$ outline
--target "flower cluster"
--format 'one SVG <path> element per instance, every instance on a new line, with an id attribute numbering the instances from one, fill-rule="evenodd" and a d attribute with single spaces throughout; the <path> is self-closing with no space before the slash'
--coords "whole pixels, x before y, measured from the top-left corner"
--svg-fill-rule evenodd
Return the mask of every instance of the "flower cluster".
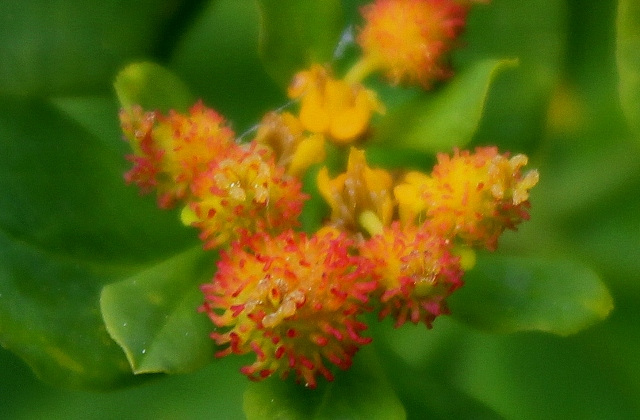
<path id="1" fill-rule="evenodd" d="M 306 197 L 301 191 L 301 183 L 298 178 L 285 173 L 284 167 L 276 164 L 273 150 L 256 141 L 244 145 L 235 141 L 233 131 L 224 124 L 224 118 L 198 101 L 185 115 L 172 111 L 166 116 L 157 111 L 145 112 L 139 107 L 124 110 L 120 113 L 123 130 L 134 151 L 128 158 L 135 165 L 125 176 L 126 181 L 138 184 L 144 193 L 157 189 L 159 206 L 163 208 L 171 207 L 178 201 L 183 204 L 182 219 L 185 224 L 200 228 L 201 238 L 208 248 L 218 247 L 237 239 L 245 231 L 261 231 L 276 233 L 298 225 L 297 220 Z"/>
<path id="2" fill-rule="evenodd" d="M 474 248 L 495 249 L 500 235 L 528 218 L 529 191 L 538 181 L 537 171 L 523 172 L 527 156 L 502 154 L 494 146 L 437 154 L 437 163 L 429 174 L 397 168 L 393 173 L 368 165 L 365 142 L 375 128 L 372 117 L 385 111 L 375 92 L 361 82 L 370 71 L 380 70 L 394 83 L 413 83 L 428 89 L 434 81 L 450 76 L 445 54 L 456 45 L 472 1 L 436 0 L 379 0 L 362 9 L 365 24 L 358 37 L 364 56 L 341 78 L 337 78 L 329 66 L 316 64 L 295 74 L 287 92 L 295 106 L 265 114 L 249 142 L 240 142 L 221 116 L 199 102 L 186 113 L 147 111 L 135 106 L 121 111 L 122 128 L 133 149 L 133 168 L 125 175 L 126 181 L 137 184 L 144 193 L 157 190 L 160 207 L 182 205 L 182 222 L 198 229 L 205 248 L 218 248 L 220 255 L 214 279 L 201 287 L 205 298 L 201 308 L 216 326 L 211 336 L 219 348 L 216 356 L 255 354 L 255 361 L 241 369 L 251 380 L 261 380 L 272 375 L 293 376 L 311 388 L 317 385 L 317 375 L 333 380 L 332 365 L 346 370 L 360 347 L 370 342 L 361 315 L 374 311 L 380 319 L 391 318 L 397 328 L 408 322 L 432 327 L 435 317 L 448 312 L 446 298 L 463 284 L 463 272 L 472 266 L 464 257 Z M 332 173 L 325 163 L 318 171 L 314 189 L 330 208 L 322 227 L 314 232 L 295 231 L 308 196 L 302 192 L 302 177 L 312 165 L 322 165 L 327 160 L 326 142 L 334 143 L 333 152 L 345 154 L 346 166 Z"/>

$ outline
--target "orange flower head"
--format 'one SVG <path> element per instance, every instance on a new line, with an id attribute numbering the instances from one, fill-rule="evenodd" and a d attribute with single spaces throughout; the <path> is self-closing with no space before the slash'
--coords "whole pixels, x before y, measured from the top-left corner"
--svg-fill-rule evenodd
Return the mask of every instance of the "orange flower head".
<path id="1" fill-rule="evenodd" d="M 369 293 L 376 287 L 375 281 L 367 281 L 365 264 L 351 253 L 352 243 L 348 238 L 332 229 L 326 229 L 312 236 L 286 231 L 275 237 L 259 234 L 234 243 L 230 249 L 222 252 L 217 272 L 212 282 L 202 286 L 206 301 L 201 309 L 206 312 L 218 329 L 211 335 L 217 344 L 224 347 L 217 355 L 256 353 L 256 361 L 240 370 L 252 380 L 261 380 L 275 373 L 285 377 L 293 372 L 298 380 L 310 387 L 315 387 L 318 373 L 330 381 L 334 378 L 327 366 L 327 361 L 343 369 L 349 368 L 353 356 L 362 345 L 369 343 L 370 339 L 360 335 L 367 327 L 356 318 L 365 308 Z"/>
<path id="2" fill-rule="evenodd" d="M 135 166 L 125 175 L 126 181 L 138 184 L 144 193 L 156 188 L 159 196 L 159 205 L 164 208 L 172 206 L 176 200 L 186 199 L 189 194 L 189 184 L 207 170 L 209 166 L 227 150 L 233 142 L 234 134 L 232 130 L 224 125 L 225 121 L 218 113 L 198 102 L 189 111 L 186 116 L 171 110 L 166 116 L 157 111 L 145 112 L 139 107 L 121 111 L 120 116 L 123 130 L 133 149 L 134 153 L 129 158 Z"/>
<path id="3" fill-rule="evenodd" d="M 277 160 L 277 164 L 286 168 L 287 173 L 294 176 L 299 176 L 311 165 L 322 162 L 325 158 L 325 140 L 322 134 L 314 133 L 306 135 L 300 121 L 293 115 L 286 112 L 280 114 L 271 112 L 265 115 L 258 128 L 255 141 L 268 146 L 272 149 Z"/>
<path id="4" fill-rule="evenodd" d="M 276 165 L 271 151 L 263 145 L 253 143 L 244 145 L 235 145 L 227 150 L 225 157 L 216 161 L 206 173 L 194 180 L 192 187 L 193 200 L 183 210 L 182 217 L 183 223 L 201 229 L 200 237 L 205 243 L 205 248 L 213 248 L 237 239 L 244 231 L 277 233 L 298 225 L 298 218 L 307 196 L 301 192 L 301 182 L 296 178 L 285 174 L 283 168 Z"/>
<path id="5" fill-rule="evenodd" d="M 331 223 L 338 228 L 356 232 L 361 229 L 361 217 L 365 214 L 374 214 L 382 225 L 388 225 L 393 215 L 394 205 L 391 190 L 393 180 L 390 174 L 384 170 L 370 168 L 367 164 L 364 151 L 351 148 L 348 160 L 347 171 L 330 180 L 327 168 L 323 168 L 318 174 L 317 183 L 319 191 L 331 208 Z"/>
<path id="6" fill-rule="evenodd" d="M 521 168 L 527 164 L 527 157 L 523 155 L 516 155 L 510 158 L 508 154 L 501 155 L 495 147 L 478 148 L 473 152 L 455 150 L 453 157 L 445 154 L 438 154 L 438 162 L 430 176 L 411 174 L 407 176 L 405 184 L 397 187 L 394 192 L 405 224 L 414 222 L 422 217 L 429 225 L 431 230 L 445 237 L 456 237 L 469 245 L 483 245 L 490 250 L 495 250 L 498 238 L 505 229 L 515 229 L 520 222 L 528 219 L 529 191 L 538 182 L 538 172 L 534 169 L 522 176 Z"/>
<path id="7" fill-rule="evenodd" d="M 454 0 L 377 0 L 372 4 L 363 7 L 361 11 L 366 23 L 358 36 L 358 41 L 363 50 L 365 60 L 386 73 L 389 80 L 393 83 L 418 84 L 428 89 L 434 81 L 445 79 L 452 74 L 446 63 L 446 54 L 455 46 L 457 37 L 464 27 L 467 13 L 469 7 Z"/>
<path id="8" fill-rule="evenodd" d="M 415 226 L 401 229 L 399 223 L 395 222 L 389 227 L 385 228 L 382 234 L 375 235 L 361 245 L 359 254 L 373 264 L 372 274 L 379 279 L 379 288 L 381 308 L 379 315 L 380 319 L 389 316 L 394 318 L 396 327 L 403 325 L 407 320 L 415 324 L 422 322 L 430 329 L 433 321 L 437 316 L 448 312 L 445 302 L 446 297 L 462 285 L 462 271 L 458 257 L 452 255 L 449 249 L 449 242 Z"/>
<path id="9" fill-rule="evenodd" d="M 296 73 L 288 90 L 289 98 L 301 100 L 299 117 L 302 125 L 308 131 L 327 135 L 333 141 L 340 144 L 352 143 L 368 129 L 371 117 L 374 112 L 383 112 L 383 108 L 374 91 L 367 89 L 361 84 L 334 79 L 328 69 L 319 65 L 315 65 L 310 69 Z"/>

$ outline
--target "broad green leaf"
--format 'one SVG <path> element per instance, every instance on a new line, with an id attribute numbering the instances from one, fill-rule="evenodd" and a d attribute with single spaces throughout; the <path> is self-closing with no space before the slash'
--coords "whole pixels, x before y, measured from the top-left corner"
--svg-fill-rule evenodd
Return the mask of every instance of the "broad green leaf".
<path id="1" fill-rule="evenodd" d="M 441 419 L 460 419 L 471 418 L 489 420 L 504 420 L 504 417 L 500 415 L 485 402 L 470 396 L 461 390 L 451 386 L 446 378 L 433 378 L 431 372 L 413 369 L 400 365 L 395 373 L 394 390 L 404 400 L 408 418 Z M 413 351 L 420 351 L 415 345 Z M 458 349 L 453 349 L 453 353 Z"/>
<path id="2" fill-rule="evenodd" d="M 103 282 L 116 274 L 118 270 L 89 261 L 82 261 L 57 253 L 55 249 L 46 250 L 0 230 L 0 325 L 0 344 L 19 355 L 41 379 L 54 385 L 77 388 L 107 389 L 131 384 L 143 378 L 134 378 L 122 352 L 109 337 L 102 323 L 98 308 L 98 297 Z"/>
<path id="3" fill-rule="evenodd" d="M 117 106 L 111 98 L 88 98 L 57 100 L 52 103 L 21 98 L 3 97 L 0 103 L 0 221 L 0 229 L 27 243 L 71 257 L 133 267 L 140 263 L 165 257 L 197 243 L 196 234 L 179 223 L 179 215 L 174 211 L 163 211 L 157 208 L 154 197 L 140 197 L 137 187 L 124 184 L 123 175 L 130 165 L 125 158 L 128 148 L 122 138 L 117 119 Z M 90 108 L 93 115 L 91 125 L 85 118 Z"/>
<path id="4" fill-rule="evenodd" d="M 251 383 L 245 392 L 243 408 L 248 420 L 269 420 L 274 419 L 303 420 L 312 419 L 316 420 L 341 418 L 350 419 L 377 419 L 384 420 L 405 419 L 406 415 L 403 407 L 386 378 L 373 348 L 365 347 L 356 354 L 353 366 L 347 371 L 338 373 L 334 381 L 330 383 L 320 377 L 317 389 L 309 389 L 290 380 L 284 381 L 275 376 L 259 383 Z"/>
<path id="5" fill-rule="evenodd" d="M 575 217 L 576 212 L 592 213 L 599 202 L 607 202 L 606 210 L 608 213 L 613 205 L 611 198 L 612 191 L 617 191 L 640 178 L 640 161 L 636 158 L 640 153 L 639 143 L 622 141 L 616 136 L 597 132 L 582 135 L 579 141 L 582 142 L 579 153 L 572 153 L 570 149 L 576 149 L 574 144 L 563 145 L 554 149 L 552 153 L 562 156 L 562 159 L 550 159 L 543 162 L 539 168 L 542 175 L 539 185 L 531 192 L 538 197 L 533 200 L 534 212 L 546 218 L 560 220 L 563 225 L 568 220 L 580 224 L 585 221 Z M 620 204 L 629 203 L 629 197 L 622 196 Z"/>
<path id="6" fill-rule="evenodd" d="M 465 274 L 465 285 L 450 297 L 449 304 L 452 314 L 455 318 L 483 330 L 499 333 L 509 333 L 519 331 L 542 331 L 565 336 L 576 333 L 607 317 L 613 308 L 613 300 L 609 292 L 597 274 L 583 264 L 564 259 L 550 259 L 496 256 L 487 256 L 479 259 L 477 266 Z"/>
<path id="7" fill-rule="evenodd" d="M 388 318 L 380 322 L 372 316 L 370 324 L 375 347 L 384 363 L 385 370 L 394 390 L 405 406 L 408 418 L 424 419 L 503 419 L 484 401 L 475 399 L 463 391 L 451 385 L 449 375 L 458 368 L 460 360 L 456 355 L 464 348 L 469 335 L 469 328 L 447 317 L 437 317 L 432 329 L 427 329 L 424 324 L 415 325 L 408 323 L 399 328 L 394 328 L 392 320 Z"/>
<path id="8" fill-rule="evenodd" d="M 122 176 L 127 164 L 122 155 L 126 145 L 121 141 L 113 101 L 95 99 L 59 101 L 54 106 L 49 103 L 21 98 L 3 97 L 0 105 L 0 253 L 0 343 L 24 359 L 43 380 L 60 386 L 105 389 L 126 385 L 144 378 L 134 378 L 123 352 L 106 332 L 99 310 L 99 293 L 104 285 L 130 275 L 138 265 L 162 258 L 197 242 L 193 233 L 178 224 L 176 213 L 158 211 L 153 199 L 141 199 L 134 187 L 125 186 Z M 91 126 L 73 120 L 73 112 L 88 106 L 96 106 L 95 124 Z"/>
<path id="9" fill-rule="evenodd" d="M 377 139 L 390 146 L 427 152 L 447 151 L 456 146 L 462 147 L 471 140 L 481 120 L 486 99 L 492 82 L 498 73 L 517 64 L 517 60 L 483 60 L 456 74 L 441 90 L 429 95 L 422 95 L 410 100 L 392 111 L 381 122 L 376 135 Z"/>
<path id="10" fill-rule="evenodd" d="M 640 132 L 640 3 L 636 0 L 620 0 L 618 4 L 617 27 L 617 40 L 616 51 L 619 80 L 619 92 L 622 108 L 629 121 L 636 131 Z"/>
<path id="11" fill-rule="evenodd" d="M 173 73 L 157 64 L 145 62 L 146 63 L 135 63 L 128 66 L 119 73 L 115 79 L 114 86 L 121 106 L 126 108 L 139 104 L 143 109 L 150 110 L 158 109 L 165 112 L 171 109 L 184 112 L 194 103 L 195 99 L 190 93 L 188 87 Z"/>
<path id="12" fill-rule="evenodd" d="M 0 366 L 2 366 L 2 380 L 0 384 L 0 393 L 3 405 L 0 411 L 3 419 L 20 420 L 45 419 L 76 419 L 91 420 L 130 419 L 149 420 L 153 419 L 226 420 L 241 420 L 245 418 L 242 411 L 243 394 L 247 384 L 247 378 L 238 373 L 240 358 L 225 358 L 192 374 L 184 375 L 158 375 L 157 380 L 147 382 L 142 386 L 135 386 L 115 392 L 78 392 L 48 386 L 35 378 L 22 363 L 0 347 Z"/>
<path id="13" fill-rule="evenodd" d="M 621 302 L 616 301 L 616 310 L 606 322 L 570 337 L 561 337 L 550 334 L 519 334 L 501 335 L 467 332 L 465 342 L 453 349 L 449 354 L 457 356 L 455 366 L 445 372 L 445 378 L 457 387 L 494 408 L 506 419 L 565 419 L 569 418 L 592 419 L 636 419 L 640 413 L 637 396 L 640 389 L 640 357 L 635 344 L 640 342 L 640 333 L 637 327 L 639 320 L 636 296 L 625 311 L 621 312 Z"/>
<path id="14" fill-rule="evenodd" d="M 236 132 L 240 133 L 255 125 L 266 111 L 280 107 L 286 100 L 282 90 L 266 72 L 258 54 L 259 20 L 258 6 L 256 0 L 217 0 L 208 2 L 207 6 L 190 27 L 180 39 L 169 63 L 169 68 L 177 72 L 181 77 L 204 102 L 215 109 L 231 121 Z"/>
<path id="15" fill-rule="evenodd" d="M 209 280 L 215 267 L 213 254 L 203 252 L 200 246 L 140 271 L 121 281 L 108 285 L 103 289 L 100 300 L 100 305 L 106 328 L 111 336 L 123 349 L 134 373 L 184 373 L 194 371 L 212 360 L 214 352 L 213 342 L 208 336 L 213 327 L 206 315 L 197 312 L 204 299 L 198 285 Z"/>
<path id="16" fill-rule="evenodd" d="M 105 93 L 109 90 L 113 74 L 128 61 L 151 55 L 167 31 L 166 25 L 182 7 L 182 0 L 147 0 L 126 4 L 93 0 L 74 2 L 63 0 L 53 0 L 45 2 L 38 0 L 25 0 L 20 2 L 0 1 L 0 54 L 3 58 L 0 62 L 0 93 L 27 95 L 75 95 L 87 93 Z"/>
<path id="17" fill-rule="evenodd" d="M 566 62 L 564 54 L 567 42 L 567 2 L 543 0 L 502 0 L 473 6 L 468 16 L 467 25 L 463 38 L 466 45 L 453 53 L 454 68 L 464 68 L 477 61 L 499 57 L 513 57 L 519 60 L 518 67 L 499 78 L 492 87 L 476 137 L 483 144 L 494 144 L 509 150 L 525 151 L 540 140 L 539 131 L 546 117 L 548 98 L 560 79 Z M 588 27 L 584 22 L 575 25 Z"/>
<path id="18" fill-rule="evenodd" d="M 282 86 L 288 86 L 294 73 L 314 63 L 323 64 L 330 61 L 344 26 L 341 0 L 258 0 L 259 8 L 261 14 L 260 41 L 260 53 L 268 73 Z"/>

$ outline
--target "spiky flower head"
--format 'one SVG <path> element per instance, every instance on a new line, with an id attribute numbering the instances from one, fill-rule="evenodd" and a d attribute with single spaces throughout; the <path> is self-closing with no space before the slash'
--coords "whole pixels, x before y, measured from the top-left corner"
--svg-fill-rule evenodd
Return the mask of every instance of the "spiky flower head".
<path id="1" fill-rule="evenodd" d="M 428 89 L 434 81 L 445 79 L 452 74 L 447 64 L 447 54 L 456 44 L 456 38 L 464 27 L 468 8 L 455 0 L 377 0 L 373 3 L 363 7 L 361 11 L 366 23 L 357 37 L 358 41 L 363 50 L 364 58 L 370 65 L 383 71 L 392 83 L 418 84 Z"/>
<path id="2" fill-rule="evenodd" d="M 444 237 L 457 238 L 469 245 L 481 245 L 493 251 L 496 247 L 499 236 L 506 229 L 515 229 L 520 222 L 528 219 L 529 191 L 538 181 L 538 172 L 534 169 L 522 175 L 522 167 L 526 165 L 528 160 L 525 155 L 519 154 L 511 157 L 507 154 L 499 154 L 496 147 L 479 147 L 474 152 L 455 150 L 453 156 L 441 153 L 437 157 L 438 161 L 430 176 L 417 173 L 408 174 L 404 183 L 395 188 L 394 193 L 399 205 L 400 215 L 405 224 L 425 222 L 429 224 L 431 230 Z"/>
<path id="3" fill-rule="evenodd" d="M 286 168 L 286 172 L 294 176 L 300 176 L 311 165 L 322 162 L 325 158 L 325 140 L 322 134 L 315 133 L 307 134 L 298 118 L 287 112 L 282 113 L 270 112 L 264 116 L 259 126 L 255 139 L 257 143 L 268 145 L 273 150 L 278 165 Z"/>
<path id="4" fill-rule="evenodd" d="M 217 353 L 218 357 L 233 354 L 255 353 L 256 361 L 241 369 L 251 380 L 260 380 L 276 373 L 284 377 L 293 372 L 298 380 L 310 387 L 315 387 L 318 373 L 330 381 L 334 378 L 326 363 L 345 369 L 350 366 L 352 357 L 361 346 L 371 341 L 360 334 L 367 327 L 356 318 L 367 301 L 368 293 L 375 288 L 375 282 L 366 281 L 366 265 L 350 251 L 353 245 L 346 236 L 331 229 L 325 229 L 308 238 L 305 234 L 287 231 L 274 238 L 261 234 L 234 243 L 230 250 L 222 252 L 217 272 L 212 282 L 201 287 L 206 297 L 202 308 L 218 328 L 212 335 L 216 343 L 224 348 Z"/>
<path id="5" fill-rule="evenodd" d="M 159 205 L 164 208 L 170 207 L 177 201 L 188 198 L 190 183 L 208 169 L 211 163 L 227 150 L 233 142 L 234 132 L 225 125 L 225 120 L 217 112 L 204 106 L 201 102 L 197 102 L 186 115 L 171 110 L 166 116 L 158 111 L 145 111 L 138 106 L 122 110 L 120 116 L 123 131 L 133 150 L 133 154 L 127 158 L 133 162 L 133 168 L 124 175 L 127 182 L 138 184 L 143 194 L 157 189 Z"/>
<path id="6" fill-rule="evenodd" d="M 398 327 L 409 321 L 415 324 L 422 322 L 430 329 L 433 321 L 437 316 L 448 312 L 445 300 L 451 293 L 462 285 L 462 272 L 459 259 L 450 252 L 450 242 L 433 234 L 427 230 L 412 226 L 401 228 L 399 223 L 395 222 L 390 226 L 385 228 L 381 234 L 374 235 L 360 246 L 360 255 L 373 263 L 372 275 L 379 280 L 380 319 L 389 316 L 395 319 L 395 326 Z"/>
<path id="7" fill-rule="evenodd" d="M 182 213 L 183 223 L 199 228 L 206 248 L 213 248 L 237 239 L 245 232 L 260 232 L 277 233 L 298 225 L 298 218 L 307 196 L 301 192 L 301 182 L 296 178 L 284 173 L 284 168 L 275 164 L 272 152 L 266 146 L 255 143 L 241 145 L 235 144 L 225 151 L 224 158 L 216 159 L 206 173 L 194 180 L 191 186 L 193 197 Z"/>
<path id="8" fill-rule="evenodd" d="M 355 232 L 362 230 L 361 221 L 361 216 L 373 214 L 382 225 L 388 225 L 393 215 L 394 203 L 391 191 L 393 181 L 391 176 L 387 171 L 380 169 L 374 169 L 368 166 L 364 151 L 351 148 L 348 160 L 346 172 L 339 175 L 331 180 L 326 166 L 318 173 L 317 182 L 319 191 L 331 208 L 331 224 L 341 229 Z"/>
<path id="9" fill-rule="evenodd" d="M 328 68 L 318 65 L 314 65 L 308 70 L 301 71 L 295 75 L 288 91 L 288 97 L 301 100 L 299 117 L 303 127 L 310 132 L 325 134 L 333 141 L 342 144 L 353 142 L 367 130 L 373 112 L 383 112 L 382 104 L 378 100 L 375 92 L 358 83 L 352 83 L 345 80 L 335 79 Z"/>

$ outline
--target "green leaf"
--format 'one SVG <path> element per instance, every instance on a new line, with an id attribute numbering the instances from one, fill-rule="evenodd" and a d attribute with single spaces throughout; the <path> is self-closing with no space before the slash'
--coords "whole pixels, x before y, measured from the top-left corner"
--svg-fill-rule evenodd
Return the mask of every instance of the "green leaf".
<path id="1" fill-rule="evenodd" d="M 597 274 L 583 264 L 564 259 L 551 259 L 493 256 L 488 256 L 479 259 L 478 264 L 472 270 L 465 274 L 465 285 L 450 297 L 449 306 L 454 317 L 482 330 L 499 333 L 508 333 L 520 331 L 542 331 L 565 336 L 576 333 L 607 317 L 613 308 L 613 300 L 609 292 Z"/>
<path id="2" fill-rule="evenodd" d="M 333 52 L 337 44 L 344 26 L 342 7 L 340 0 L 258 0 L 261 16 L 260 45 L 260 54 L 268 73 L 282 86 L 288 85 L 294 73 L 314 63 L 322 64 L 331 60 Z"/>
<path id="3" fill-rule="evenodd" d="M 156 49 L 156 45 L 166 31 L 166 25 L 180 8 L 182 0 L 147 0 L 125 5 L 121 3 L 90 0 L 79 2 L 70 2 L 66 0 L 52 0 L 45 3 L 39 0 L 26 0 L 19 2 L 0 2 L 0 14 L 3 18 L 0 27 L 0 56 L 5 57 L 0 63 L 0 93 L 26 95 L 65 95 L 108 92 L 113 74 L 128 61 L 149 55 Z"/>
<path id="4" fill-rule="evenodd" d="M 256 125 L 266 110 L 278 108 L 287 100 L 282 90 L 266 72 L 258 55 L 259 15 L 257 1 L 218 0 L 210 1 L 186 33 L 181 36 L 169 64 L 205 103 L 213 107 L 230 121 L 238 134 Z"/>
<path id="5" fill-rule="evenodd" d="M 634 129 L 640 133 L 640 3 L 635 0 L 620 0 L 618 4 L 617 27 L 617 38 L 616 55 L 618 68 L 619 82 L 618 88 L 623 111 Z"/>
<path id="6" fill-rule="evenodd" d="M 410 100 L 392 111 L 382 119 L 375 138 L 384 143 L 397 147 L 432 153 L 449 150 L 455 146 L 462 147 L 471 140 L 479 124 L 492 81 L 500 72 L 517 64 L 517 60 L 484 60 L 476 63 L 456 75 L 440 90 L 430 95 L 422 95 Z"/>
<path id="7" fill-rule="evenodd" d="M 213 327 L 207 316 L 197 312 L 204 299 L 198 286 L 210 278 L 215 267 L 213 254 L 204 253 L 199 246 L 193 249 L 139 271 L 134 275 L 119 282 L 108 285 L 103 289 L 100 300 L 100 305 L 106 328 L 111 336 L 123 349 L 134 373 L 183 373 L 195 371 L 211 361 L 215 350 L 209 334 Z"/>
<path id="8" fill-rule="evenodd" d="M 465 392 L 451 385 L 451 380 L 457 371 L 464 372 L 459 354 L 466 346 L 468 337 L 475 332 L 448 317 L 438 317 L 432 329 L 427 329 L 424 324 L 406 324 L 399 328 L 394 328 L 392 319 L 387 318 L 380 323 L 375 317 L 370 317 L 371 334 L 374 338 L 374 345 L 384 363 L 385 370 L 394 390 L 403 402 L 408 418 L 425 419 L 503 419 L 487 402 L 473 398 Z"/>
<path id="9" fill-rule="evenodd" d="M 172 109 L 184 112 L 194 103 L 195 99 L 190 93 L 188 87 L 174 74 L 160 65 L 153 63 L 144 62 L 129 65 L 118 74 L 115 80 L 114 85 L 118 98 L 122 107 L 127 108 L 138 104 L 148 111 L 157 109 L 165 112 Z"/>
<path id="10" fill-rule="evenodd" d="M 107 334 L 97 309 L 99 292 L 107 272 L 113 276 L 118 272 L 114 268 L 76 259 L 71 259 L 52 250 L 46 250 L 0 231 L 0 296 L 0 344 L 19 355 L 42 380 L 56 385 L 75 388 L 107 389 L 131 384 L 143 378 L 132 378 L 130 369 L 122 352 Z"/>
<path id="11" fill-rule="evenodd" d="M 26 420 L 33 419 L 75 419 L 98 420 L 118 418 L 148 420 L 154 419 L 185 418 L 192 420 L 241 420 L 245 418 L 242 411 L 242 397 L 247 384 L 247 379 L 238 373 L 239 366 L 236 359 L 222 360 L 195 373 L 186 375 L 158 375 L 157 379 L 144 384 L 115 392 L 77 392 L 51 387 L 36 380 L 22 364 L 0 349 L 0 364 L 2 368 L 3 380 L 0 384 L 0 393 L 3 403 L 1 411 L 4 419 Z"/>
<path id="12" fill-rule="evenodd" d="M 465 46 L 453 53 L 454 68 L 464 68 L 480 60 L 491 59 L 498 57 L 514 57 L 519 59 L 519 67 L 501 76 L 493 85 L 485 107 L 484 115 L 476 136 L 480 141 L 496 145 L 502 149 L 525 151 L 540 140 L 540 128 L 545 122 L 550 94 L 560 80 L 567 59 L 564 54 L 567 42 L 567 2 L 542 0 L 501 0 L 485 5 L 474 6 L 469 14 L 464 37 Z"/>
<path id="13" fill-rule="evenodd" d="M 99 311 L 99 296 L 103 285 L 131 275 L 138 265 L 163 258 L 196 243 L 194 234 L 178 224 L 176 213 L 158 211 L 153 199 L 141 199 L 135 188 L 125 186 L 122 176 L 127 164 L 123 156 L 126 145 L 120 138 L 114 101 L 105 98 L 65 99 L 52 103 L 22 98 L 3 97 L 0 105 L 0 244 L 0 343 L 24 359 L 41 379 L 65 387 L 104 389 L 119 387 L 143 380 L 146 376 L 134 377 L 123 352 L 107 333 Z M 95 120 L 90 125 L 87 120 L 76 121 L 73 116 L 91 107 Z"/>
<path id="14" fill-rule="evenodd" d="M 320 379 L 317 389 L 308 389 L 290 380 L 285 382 L 275 376 L 263 382 L 250 384 L 244 396 L 244 411 L 248 420 L 285 419 L 295 420 L 344 418 L 349 419 L 371 419 L 390 420 L 407 418 L 404 409 L 384 375 L 373 348 L 364 347 L 354 358 L 354 364 L 347 372 L 339 372 L 332 383 Z"/>

